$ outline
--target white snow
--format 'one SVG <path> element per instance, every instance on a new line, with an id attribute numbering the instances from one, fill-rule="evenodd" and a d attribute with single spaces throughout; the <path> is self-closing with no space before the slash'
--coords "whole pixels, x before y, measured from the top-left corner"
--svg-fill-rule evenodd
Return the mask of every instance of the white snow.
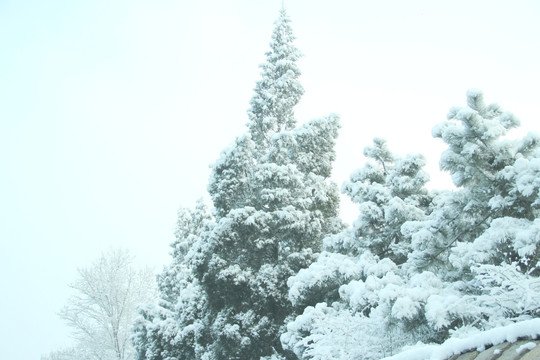
<path id="1" fill-rule="evenodd" d="M 432 345 L 418 344 L 396 355 L 384 358 L 383 360 L 441 360 L 449 358 L 454 355 L 476 349 L 484 349 L 486 346 L 497 345 L 507 341 L 514 342 L 519 338 L 524 337 L 529 337 L 534 338 L 540 335 L 540 320 L 539 318 L 516 323 L 503 327 L 499 327 L 476 334 L 463 339 L 452 338 L 440 345 Z M 517 349 L 520 352 L 526 349 L 530 350 L 535 347 L 534 343 L 530 342 Z"/>
<path id="2" fill-rule="evenodd" d="M 532 342 L 528 342 L 528 343 L 521 345 L 516 351 L 518 354 L 527 350 L 531 350 L 536 347 L 536 343 Z"/>

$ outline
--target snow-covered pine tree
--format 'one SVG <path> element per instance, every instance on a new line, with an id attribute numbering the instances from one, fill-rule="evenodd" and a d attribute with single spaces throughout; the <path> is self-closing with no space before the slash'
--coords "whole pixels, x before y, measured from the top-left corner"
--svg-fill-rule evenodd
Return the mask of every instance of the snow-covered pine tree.
<path id="1" fill-rule="evenodd" d="M 519 125 L 518 118 L 494 104 L 485 105 L 481 91 L 471 89 L 467 94 L 467 107 L 451 108 L 448 119 L 434 128 L 433 135 L 442 139 L 450 146 L 441 156 L 441 167 L 450 172 L 457 190 L 443 193 L 434 201 L 435 208 L 426 220 L 405 223 L 401 231 L 411 239 L 412 252 L 406 265 L 410 273 L 432 271 L 443 283 L 446 295 L 434 294 L 417 306 L 433 332 L 439 334 L 439 339 L 472 331 L 476 328 L 485 329 L 540 315 L 540 270 L 538 262 L 540 251 L 540 196 L 540 135 L 531 132 L 519 140 L 504 138 L 509 130 Z"/>
<path id="2" fill-rule="evenodd" d="M 425 186 L 430 177 L 422 169 L 426 162 L 422 155 L 409 155 L 401 159 L 396 156 L 389 151 L 384 140 L 379 138 L 374 138 L 374 145 L 365 148 L 364 155 L 372 161 L 356 171 L 351 176 L 350 181 L 344 183 L 343 190 L 360 208 L 360 216 L 353 225 L 356 237 L 355 245 L 361 249 L 356 252 L 370 251 L 379 258 L 388 258 L 397 264 L 405 263 L 411 246 L 401 233 L 401 227 L 406 221 L 423 219 L 431 202 L 431 198 Z"/>
<path id="3" fill-rule="evenodd" d="M 540 134 L 529 133 L 520 139 L 512 140 L 502 138 L 510 128 L 518 126 L 519 122 L 511 113 L 502 111 L 498 105 L 485 105 L 481 91 L 473 90 L 468 92 L 468 107 L 451 109 L 448 121 L 436 127 L 434 133 L 450 145 L 440 163 L 451 172 L 456 185 L 461 186 L 454 194 L 459 200 L 454 202 L 464 210 L 453 222 L 466 225 L 457 229 L 443 242 L 435 241 L 432 247 L 416 248 L 412 258 L 413 265 L 425 264 L 425 254 L 436 253 L 439 262 L 446 264 L 443 268 L 452 270 L 447 274 L 441 271 L 441 277 L 460 282 L 463 296 L 470 306 L 465 313 L 454 313 L 452 301 L 438 311 L 442 314 L 448 313 L 444 327 L 471 326 L 487 328 L 511 321 L 540 316 L 540 217 Z M 431 220 L 439 218 L 435 215 Z"/>
<path id="4" fill-rule="evenodd" d="M 436 126 L 433 130 L 433 136 L 442 139 L 450 147 L 442 154 L 440 162 L 441 169 L 450 172 L 454 184 L 459 188 L 455 191 L 443 193 L 435 200 L 437 208 L 426 221 L 407 223 L 403 230 L 412 239 L 413 251 L 410 265 L 418 269 L 451 270 L 448 261 L 449 252 L 456 244 L 472 242 L 487 230 L 494 219 L 508 216 L 523 219 L 533 220 L 538 214 L 538 203 L 534 203 L 535 185 L 530 186 L 531 193 L 520 191 L 516 182 L 516 164 L 524 163 L 534 155 L 540 142 L 538 135 L 530 134 L 519 140 L 513 141 L 502 138 L 509 130 L 519 125 L 519 121 L 512 113 L 502 110 L 498 104 L 486 105 L 480 90 L 469 90 L 467 94 L 467 107 L 454 107 L 449 111 L 448 120 Z M 448 277 L 454 276 L 459 278 L 460 274 L 449 272 Z"/>
<path id="5" fill-rule="evenodd" d="M 207 295 L 203 290 L 193 273 L 194 263 L 198 261 L 199 249 L 204 246 L 203 234 L 211 229 L 213 225 L 212 218 L 208 209 L 200 199 L 194 209 L 181 208 L 178 212 L 178 217 L 175 233 L 175 240 L 171 245 L 171 252 L 172 260 L 170 265 L 166 266 L 158 278 L 159 299 L 157 304 L 146 304 L 140 311 L 140 315 L 135 324 L 133 342 L 137 352 L 137 359 L 142 360 L 183 359 L 201 358 L 208 335 L 208 320 L 206 315 Z"/>
<path id="6" fill-rule="evenodd" d="M 339 197 L 336 185 L 329 182 L 331 164 L 335 157 L 334 146 L 339 126 L 337 115 L 315 120 L 296 128 L 293 108 L 298 102 L 303 91 L 298 79 L 300 73 L 296 65 L 299 53 L 292 43 L 294 38 L 288 17 L 283 8 L 276 23 L 266 63 L 262 65 L 262 79 L 257 83 L 249 112 L 248 133 L 241 136 L 223 152 L 213 168 L 208 188 L 215 207 L 216 225 L 208 235 L 208 248 L 201 252 L 196 274 L 208 296 L 208 306 L 210 311 L 212 343 L 207 347 L 207 359 L 258 359 L 272 356 L 276 359 L 295 359 L 294 354 L 283 349 L 279 339 L 286 318 L 294 314 L 294 309 L 287 297 L 287 279 L 312 262 L 320 250 L 323 238 L 342 229 L 338 214 Z"/>
<path id="7" fill-rule="evenodd" d="M 432 196 L 425 187 L 429 177 L 423 169 L 426 160 L 420 155 L 411 155 L 401 158 L 390 152 L 383 139 L 375 138 L 373 146 L 365 147 L 364 154 L 370 161 L 351 175 L 350 181 L 345 182 L 342 189 L 360 207 L 360 214 L 352 228 L 324 239 L 324 251 L 316 262 L 289 279 L 289 297 L 294 304 L 305 308 L 304 312 L 288 325 L 282 337 L 283 344 L 303 359 L 377 358 L 389 354 L 407 341 L 425 338 L 417 333 L 423 329 L 418 322 L 412 331 L 405 323 L 396 327 L 392 309 L 398 298 L 414 307 L 411 297 L 417 301 L 419 296 L 411 295 L 406 275 L 402 274 L 398 266 L 407 260 L 410 244 L 400 231 L 401 227 L 406 221 L 424 219 L 430 208 Z M 398 301 L 395 316 L 409 317 Z M 423 281 L 415 278 L 414 283 L 418 284 Z"/>
<path id="8" fill-rule="evenodd" d="M 291 301 L 309 304 L 317 293 L 325 301 L 306 308 L 303 314 L 287 325 L 287 331 L 282 336 L 283 345 L 305 359 L 380 358 L 398 350 L 404 345 L 418 342 L 441 342 L 449 337 L 535 317 L 540 316 L 540 208 L 540 136 L 531 132 L 520 140 L 500 139 L 511 128 L 517 126 L 517 118 L 495 105 L 486 106 L 479 91 L 468 91 L 468 107 L 451 109 L 447 121 L 435 127 L 433 134 L 449 144 L 449 148 L 441 157 L 441 165 L 451 173 L 458 190 L 440 193 L 433 200 L 424 220 L 408 220 L 400 227 L 405 244 L 410 236 L 412 252 L 399 268 L 390 258 L 379 259 L 368 251 L 355 258 L 347 254 L 361 253 L 365 246 L 379 248 L 380 241 L 371 242 L 367 240 L 395 232 L 380 224 L 387 209 L 388 191 L 381 188 L 379 184 L 391 185 L 390 175 L 382 182 L 385 167 L 368 166 L 352 178 L 365 181 L 353 181 L 344 187 L 370 203 L 366 216 L 361 214 L 357 227 L 368 236 L 359 243 L 351 242 L 355 232 L 349 230 L 325 240 L 326 249 L 340 253 L 323 252 L 316 262 L 289 280 Z M 369 152 L 379 159 L 391 159 L 379 145 L 379 150 Z M 374 184 L 374 191 L 365 191 Z"/>

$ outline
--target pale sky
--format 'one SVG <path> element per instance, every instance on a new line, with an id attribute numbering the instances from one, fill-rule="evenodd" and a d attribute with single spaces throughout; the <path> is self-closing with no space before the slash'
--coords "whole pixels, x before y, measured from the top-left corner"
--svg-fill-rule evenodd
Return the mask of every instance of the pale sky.
<path id="1" fill-rule="evenodd" d="M 0 0 L 0 276 L 1 292 L 0 360 L 33 360 L 69 342 L 69 332 L 57 315 L 69 294 L 68 284 L 75 279 L 77 266 L 86 266 L 111 246 L 129 248 L 141 263 L 160 269 L 167 261 L 178 206 L 193 206 L 197 198 L 206 196 L 209 168 L 224 147 L 246 130 L 247 108 L 282 0 L 255 1 L 91 0 Z M 449 176 L 435 173 L 443 144 L 431 137 L 431 127 L 444 120 L 450 106 L 464 106 L 467 88 L 480 88 L 488 99 L 517 114 L 523 125 L 519 132 L 540 131 L 540 21 L 540 2 L 533 0 L 496 1 L 340 0 L 286 0 L 286 6 L 303 57 L 299 64 L 306 93 L 295 112 L 300 123 L 335 111 L 342 120 L 333 180 L 340 185 L 363 162 L 362 149 L 376 136 L 385 137 L 396 153 L 420 152 L 426 155 L 435 187 L 449 187 Z M 345 202 L 344 217 L 348 222 L 357 216 L 356 209 Z"/>

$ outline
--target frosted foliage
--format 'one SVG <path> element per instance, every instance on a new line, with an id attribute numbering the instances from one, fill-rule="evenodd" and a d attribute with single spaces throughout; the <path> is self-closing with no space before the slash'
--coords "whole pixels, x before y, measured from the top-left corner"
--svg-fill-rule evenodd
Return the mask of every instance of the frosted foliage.
<path id="1" fill-rule="evenodd" d="M 196 267 L 204 288 L 214 296 L 209 303 L 211 311 L 220 321 L 214 320 L 211 332 L 214 346 L 212 351 L 218 358 L 268 356 L 284 356 L 279 339 L 279 332 L 285 318 L 293 311 L 287 296 L 287 278 L 306 267 L 314 260 L 316 252 L 320 251 L 323 237 L 341 229 L 337 214 L 339 196 L 336 186 L 328 181 L 332 161 L 335 156 L 333 148 L 339 124 L 335 115 L 311 121 L 300 127 L 273 134 L 267 147 L 251 157 L 233 154 L 248 148 L 235 146 L 226 155 L 226 159 L 241 159 L 241 163 L 221 161 L 214 168 L 210 186 L 218 221 L 208 237 L 208 247 L 204 249 Z M 231 165 L 231 170 L 221 171 L 226 163 Z M 248 318 L 235 316 L 240 313 L 250 314 Z"/>
<path id="2" fill-rule="evenodd" d="M 416 271 L 427 270 L 443 269 L 448 267 L 446 250 L 458 239 L 464 239 L 473 235 L 472 233 L 475 229 L 479 233 L 487 218 L 479 219 L 470 216 L 466 216 L 463 211 L 464 203 L 469 200 L 464 192 L 442 192 L 437 195 L 433 202 L 433 210 L 425 220 L 409 221 L 405 222 L 401 229 L 404 236 L 410 239 L 412 252 L 408 256 L 409 260 L 407 265 L 414 267 Z"/>
<path id="3" fill-rule="evenodd" d="M 335 159 L 335 154 L 334 149 L 339 127 L 339 117 L 333 114 L 327 117 L 313 120 L 295 129 L 294 133 L 297 145 L 296 148 L 296 162 L 300 170 L 305 173 L 309 173 L 327 178 L 331 175 L 332 163 Z M 325 141 L 319 141 L 320 137 L 326 139 Z"/>
<path id="4" fill-rule="evenodd" d="M 509 217 L 532 220 L 538 216 L 538 147 L 540 139 L 536 133 L 530 133 L 520 140 L 510 140 L 501 138 L 511 129 L 519 125 L 517 118 L 509 112 L 503 111 L 497 104 L 485 105 L 482 94 L 478 90 L 469 91 L 467 100 L 468 106 L 464 108 L 452 108 L 448 116 L 448 120 L 436 126 L 433 130 L 433 135 L 440 138 L 450 146 L 441 157 L 441 168 L 450 172 L 455 184 L 459 187 L 457 191 L 443 194 L 436 200 L 439 204 L 426 221 L 405 224 L 403 229 L 407 236 L 411 238 L 413 265 L 420 269 L 430 269 L 443 267 L 451 271 L 448 261 L 450 250 L 455 244 L 472 242 L 490 228 L 490 224 L 495 218 Z"/>
<path id="5" fill-rule="evenodd" d="M 429 176 L 426 172 L 422 170 L 426 163 L 424 156 L 409 154 L 403 159 L 398 159 L 392 172 L 389 173 L 387 180 L 394 196 L 404 199 L 412 197 L 411 201 L 416 201 L 421 202 L 423 196 L 425 196 L 427 192 L 424 186 L 429 180 Z"/>
<path id="6" fill-rule="evenodd" d="M 171 250 L 172 261 L 170 265 L 166 266 L 158 277 L 158 285 L 161 299 L 170 304 L 174 304 L 180 295 L 180 290 L 188 284 L 191 280 L 189 277 L 189 260 L 185 258 L 195 247 L 195 245 L 204 231 L 208 231 L 212 224 L 212 217 L 208 209 L 202 200 L 198 200 L 194 209 L 180 208 L 178 212 L 177 222 L 175 232 L 175 241 L 171 244 L 172 252 Z"/>
<path id="7" fill-rule="evenodd" d="M 294 239 L 295 246 L 321 248 L 317 240 L 324 234 L 331 233 L 337 225 L 337 207 L 339 196 L 335 185 L 326 180 L 330 174 L 331 162 L 335 156 L 333 148 L 339 125 L 335 116 L 330 117 L 311 121 L 301 127 L 274 135 L 267 153 L 256 162 L 247 154 L 252 154 L 248 149 L 252 148 L 249 136 L 242 137 L 231 147 L 224 152 L 221 159 L 214 166 L 209 188 L 213 198 L 217 215 L 220 220 L 215 231 L 215 237 L 228 239 L 227 246 L 249 246 L 254 252 L 263 251 L 262 257 L 275 256 L 282 258 L 287 256 L 294 248 L 288 239 Z M 247 233 L 253 238 L 252 247 L 245 242 L 244 237 Z M 281 229 L 278 236 L 269 233 L 269 229 Z"/>
<path id="8" fill-rule="evenodd" d="M 300 359 L 315 359 L 320 360 L 329 359 L 365 359 L 374 358 L 383 351 L 378 332 L 379 324 L 358 314 L 354 314 L 345 309 L 338 309 L 327 306 L 324 302 L 312 307 L 307 307 L 302 315 L 296 318 L 296 320 L 287 324 L 287 330 L 281 337 L 282 344 L 292 350 Z"/>
<path id="9" fill-rule="evenodd" d="M 390 163 L 394 161 L 395 157 L 388 148 L 385 140 L 381 138 L 374 138 L 373 143 L 374 141 L 374 146 L 370 147 L 369 146 L 364 149 L 364 155 L 368 158 L 375 160 L 378 163 L 384 166 L 385 163 Z"/>
<path id="10" fill-rule="evenodd" d="M 539 274 L 538 263 L 538 259 L 540 251 L 540 219 L 536 219 L 532 222 L 528 220 L 505 217 L 493 220 L 488 229 L 480 236 L 472 242 L 468 243 L 458 242 L 451 252 L 450 256 L 450 260 L 455 267 L 464 271 L 473 264 L 492 264 L 499 265 L 503 263 L 510 264 L 515 264 L 521 268 L 523 272 Z"/>
<path id="11" fill-rule="evenodd" d="M 232 208 L 248 204 L 252 195 L 249 185 L 250 175 L 254 165 L 254 150 L 255 146 L 249 135 L 244 135 L 237 138 L 236 141 L 227 148 L 223 150 L 220 157 L 212 167 L 212 172 L 209 181 L 208 190 L 212 198 L 217 215 L 221 216 Z"/>
<path id="12" fill-rule="evenodd" d="M 354 229 L 348 228 L 337 234 L 326 237 L 323 241 L 323 250 L 334 253 L 340 253 L 345 255 L 358 254 L 364 251 L 364 250 L 358 240 L 354 234 Z"/>
<path id="13" fill-rule="evenodd" d="M 399 158 L 388 150 L 386 143 L 383 139 L 375 138 L 373 146 L 365 148 L 364 154 L 376 162 L 368 162 L 363 168 L 356 170 L 351 176 L 351 180 L 343 184 L 343 192 L 351 197 L 352 201 L 359 203 L 360 215 L 353 225 L 359 246 L 357 251 L 361 251 L 361 248 L 368 249 L 380 257 L 388 257 L 398 263 L 404 262 L 410 249 L 408 240 L 401 233 L 401 226 L 408 221 L 423 219 L 430 204 L 431 197 L 425 187 L 429 178 L 426 172 L 421 169 L 425 166 L 425 158 L 420 155 L 409 155 L 404 158 Z"/>
<path id="14" fill-rule="evenodd" d="M 515 117 L 495 104 L 485 105 L 481 92 L 474 90 L 467 93 L 467 107 L 451 109 L 447 120 L 434 128 L 433 135 L 449 144 L 441 159 L 441 167 L 449 172 L 458 188 L 453 191 L 427 192 L 424 187 L 428 177 L 422 170 L 424 158 L 414 154 L 401 159 L 390 153 L 383 139 L 375 139 L 374 144 L 363 152 L 371 160 L 362 168 L 355 171 L 342 189 L 359 206 L 360 216 L 351 228 L 324 239 L 324 251 L 315 262 L 289 279 L 289 297 L 293 303 L 307 306 L 303 313 L 287 324 L 287 330 L 281 337 L 284 346 L 293 351 L 302 359 L 378 359 L 400 351 L 403 347 L 420 341 L 424 343 L 439 343 L 451 337 L 467 337 L 476 332 L 538 317 L 540 313 L 540 288 L 538 263 L 540 251 L 539 195 L 540 137 L 533 132 L 518 140 L 506 140 L 507 132 L 519 124 Z M 433 348 L 425 347 L 420 351 L 431 354 Z"/>
<path id="15" fill-rule="evenodd" d="M 165 267 L 162 273 L 158 278 L 159 288 L 159 301 L 154 304 L 148 304 L 140 310 L 140 315 L 135 324 L 133 342 L 137 351 L 137 359 L 154 360 L 185 358 L 202 358 L 206 351 L 201 340 L 207 336 L 208 320 L 206 315 L 208 302 L 207 295 L 203 290 L 194 274 L 194 267 L 200 259 L 200 250 L 206 248 L 205 234 L 211 230 L 214 225 L 209 211 L 202 201 L 198 201 L 194 209 L 181 208 L 178 212 L 178 218 L 175 234 L 176 240 L 171 244 L 172 252 L 172 259 L 171 264 Z"/>
<path id="16" fill-rule="evenodd" d="M 472 269 L 475 279 L 477 287 L 482 290 L 481 294 L 475 297 L 475 302 L 491 310 L 493 318 L 504 319 L 520 319 L 540 316 L 540 279 L 536 276 L 532 276 L 526 273 L 522 273 L 516 265 L 510 264 L 504 264 L 499 266 L 493 265 L 481 265 L 477 266 Z"/>
<path id="17" fill-rule="evenodd" d="M 448 121 L 434 128 L 434 135 L 440 137 L 450 146 L 441 159 L 441 166 L 450 171 L 460 188 L 453 192 L 441 193 L 434 201 L 434 210 L 426 220 L 406 222 L 402 228 L 403 235 L 411 238 L 412 252 L 406 265 L 410 271 L 435 270 L 440 278 L 455 283 L 459 292 L 453 297 L 435 298 L 426 305 L 426 318 L 437 329 L 455 329 L 448 333 L 462 334 L 473 328 L 486 329 L 513 321 L 538 315 L 538 303 L 532 300 L 538 297 L 537 281 L 539 245 L 538 210 L 538 184 L 535 178 L 537 170 L 538 136 L 532 132 L 520 140 L 499 139 L 508 129 L 517 126 L 518 122 L 512 114 L 503 111 L 496 105 L 484 105 L 480 92 L 470 92 L 467 108 L 455 108 L 451 110 Z M 458 304 L 467 304 L 466 308 L 460 310 Z M 451 308 L 457 309 L 450 312 L 446 310 Z"/>
<path id="18" fill-rule="evenodd" d="M 538 302 L 531 300 L 538 298 L 538 265 L 539 243 L 537 167 L 538 151 L 538 135 L 531 133 L 518 140 L 499 139 L 508 129 L 517 126 L 518 122 L 512 114 L 503 111 L 496 105 L 484 105 L 480 92 L 474 91 L 468 94 L 468 108 L 455 108 L 450 111 L 449 120 L 434 129 L 434 135 L 441 137 L 450 146 L 441 159 L 441 166 L 450 171 L 461 187 L 455 191 L 442 193 L 434 201 L 435 209 L 426 220 L 406 222 L 402 228 L 403 234 L 411 238 L 412 252 L 406 265 L 411 272 L 431 268 L 442 279 L 453 282 L 459 291 L 455 298 L 447 297 L 428 304 L 426 308 L 426 319 L 439 329 L 454 327 L 455 334 L 476 328 L 485 329 L 538 314 Z M 459 308 L 456 304 L 467 304 L 466 309 L 449 312 L 443 310 L 452 307 Z"/>
<path id="19" fill-rule="evenodd" d="M 345 255 L 323 252 L 315 263 L 306 269 L 302 269 L 295 275 L 288 279 L 288 285 L 289 289 L 288 296 L 293 305 L 315 305 L 313 299 L 318 301 L 321 294 L 326 294 L 327 301 L 331 299 L 332 294 L 336 295 L 338 287 L 353 279 L 359 278 L 362 273 L 362 269 L 358 263 Z"/>
<path id="20" fill-rule="evenodd" d="M 253 138 L 259 147 L 263 147 L 269 144 L 273 134 L 278 133 L 283 130 L 292 129 L 296 123 L 294 116 L 293 108 L 299 101 L 305 91 L 299 81 L 300 71 L 296 63 L 300 57 L 300 53 L 293 43 L 295 38 L 290 25 L 290 20 L 283 8 L 275 25 L 270 44 L 270 51 L 266 53 L 266 62 L 261 64 L 262 78 L 258 81 L 254 90 L 254 94 L 250 102 L 251 107 L 248 112 L 250 121 L 248 125 Z"/>
<path id="21" fill-rule="evenodd" d="M 519 120 L 509 112 L 504 112 L 497 104 L 485 105 L 482 94 L 477 90 L 470 90 L 467 95 L 468 108 L 452 108 L 448 115 L 448 120 L 434 127 L 432 136 L 440 138 L 450 146 L 442 155 L 440 163 L 443 170 L 450 171 L 456 186 L 462 186 L 471 185 L 493 180 L 497 172 L 514 162 L 518 142 L 499 140 L 509 130 L 519 125 Z"/>
<path id="22" fill-rule="evenodd" d="M 227 311 L 221 311 L 223 324 L 214 323 L 213 331 L 219 356 L 252 356 L 255 350 L 260 356 L 271 353 L 276 346 L 277 335 L 286 314 L 290 312 L 290 304 L 287 298 L 287 278 L 313 261 L 313 251 L 319 251 L 321 238 L 333 228 L 338 196 L 335 187 L 325 184 L 323 176 L 302 173 L 294 163 L 289 160 L 282 164 L 271 162 L 262 162 L 251 170 L 249 185 L 255 195 L 251 200 L 252 205 L 232 209 L 218 221 L 210 237 L 211 246 L 207 251 L 207 261 L 202 264 L 205 270 L 204 285 L 222 300 L 210 304 L 217 309 L 223 309 L 224 304 L 236 304 L 237 309 L 253 309 L 248 319 L 242 318 L 242 324 L 239 328 L 231 327 L 240 320 Z M 238 330 L 224 337 L 219 336 L 225 328 Z M 254 299 L 247 302 L 243 299 Z"/>
<path id="23" fill-rule="evenodd" d="M 339 125 L 339 117 L 332 115 L 310 121 L 297 127 L 293 110 L 304 91 L 298 80 L 300 73 L 296 64 L 300 54 L 292 43 L 294 39 L 287 14 L 282 10 L 275 26 L 266 60 L 262 67 L 262 77 L 257 83 L 250 103 L 248 133 L 241 136 L 227 149 L 213 166 L 208 188 L 213 201 L 216 224 L 205 236 L 205 240 L 191 258 L 195 275 L 208 296 L 208 314 L 210 321 L 207 356 L 219 359 L 272 357 L 287 358 L 292 354 L 282 348 L 279 337 L 285 319 L 296 311 L 288 298 L 287 279 L 312 263 L 321 249 L 323 238 L 341 230 L 342 226 L 338 216 L 339 194 L 336 185 L 329 181 Z"/>
<path id="24" fill-rule="evenodd" d="M 372 258 L 366 262 L 360 280 L 353 280 L 339 288 L 339 299 L 330 305 L 326 301 L 306 308 L 304 313 L 288 324 L 287 331 L 281 338 L 284 345 L 291 349 L 302 359 L 340 359 L 344 358 L 377 359 L 399 352 L 404 345 L 420 342 L 442 341 L 452 332 L 457 336 L 466 336 L 474 331 L 472 324 L 487 329 L 509 323 L 513 320 L 521 320 L 538 316 L 539 283 L 538 279 L 504 267 L 485 266 L 475 269 L 475 282 L 482 291 L 468 294 L 463 291 L 465 283 L 444 283 L 435 273 L 423 272 L 409 277 L 388 260 L 374 262 Z"/>
<path id="25" fill-rule="evenodd" d="M 426 162 L 421 155 L 410 155 L 402 159 L 390 153 L 384 139 L 376 138 L 373 146 L 365 148 L 364 153 L 371 161 L 351 175 L 351 180 L 343 185 L 343 191 L 359 204 L 360 215 L 353 228 L 328 237 L 323 241 L 325 250 L 314 263 L 288 280 L 289 298 L 296 305 L 308 306 L 296 320 L 288 324 L 287 331 L 282 337 L 283 345 L 294 352 L 301 358 L 312 359 L 377 358 L 390 354 L 409 341 L 424 338 L 428 326 L 422 314 L 430 294 L 442 292 L 442 284 L 433 276 L 410 280 L 418 286 L 411 290 L 395 262 L 401 263 L 405 260 L 409 245 L 401 234 L 401 227 L 406 221 L 424 219 L 432 197 L 425 188 L 428 176 L 422 169 Z M 430 284 L 434 286 L 428 290 L 421 288 Z"/>
<path id="26" fill-rule="evenodd" d="M 130 341 L 131 337 L 131 327 L 137 315 L 137 308 L 140 303 L 153 301 L 155 296 L 155 288 L 154 277 L 150 269 L 138 269 L 133 264 L 133 257 L 126 251 L 112 250 L 103 254 L 90 266 L 79 269 L 78 278 L 71 286 L 74 291 L 60 315 L 73 330 L 73 337 L 76 343 L 74 354 L 82 359 L 89 358 L 128 360 L 134 357 L 134 349 Z M 71 351 L 56 353 L 65 355 Z"/>
<path id="27" fill-rule="evenodd" d="M 428 327 L 452 310 L 450 305 L 444 308 L 436 318 L 427 323 L 423 315 L 433 296 L 443 297 L 456 291 L 444 287 L 441 281 L 432 273 L 419 274 L 407 280 L 399 271 L 396 265 L 389 258 L 379 261 L 367 252 L 356 263 L 354 276 L 359 280 L 352 280 L 339 288 L 339 298 L 330 305 L 326 302 L 321 302 L 313 306 L 308 306 L 301 315 L 287 325 L 287 330 L 281 337 L 284 346 L 292 350 L 302 359 L 376 359 L 396 353 L 404 344 L 429 339 Z M 306 272 L 290 279 L 291 290 L 289 295 L 294 299 L 295 291 L 303 285 L 309 287 L 317 283 L 319 279 L 309 278 Z M 319 261 L 309 268 L 314 274 Z M 339 269 L 337 257 L 333 268 Z M 344 268 L 349 264 L 343 261 Z M 343 268 L 341 272 L 346 273 Z"/>
<path id="28" fill-rule="evenodd" d="M 175 241 L 171 244 L 173 261 L 179 263 L 183 261 L 186 255 L 191 249 L 193 245 L 204 232 L 211 228 L 212 224 L 212 217 L 209 210 L 202 200 L 198 200 L 196 203 L 195 209 L 182 208 L 178 211 L 177 222 L 175 230 Z"/>
<path id="29" fill-rule="evenodd" d="M 498 181 L 505 184 L 508 190 L 494 196 L 490 200 L 489 204 L 493 210 L 520 217 L 531 219 L 538 217 L 540 204 L 540 151 L 537 149 L 540 139 L 539 135 L 535 133 L 530 133 L 515 145 L 518 150 L 519 150 L 512 165 L 506 166 L 497 176 Z M 526 155 L 531 152 L 532 154 Z"/>

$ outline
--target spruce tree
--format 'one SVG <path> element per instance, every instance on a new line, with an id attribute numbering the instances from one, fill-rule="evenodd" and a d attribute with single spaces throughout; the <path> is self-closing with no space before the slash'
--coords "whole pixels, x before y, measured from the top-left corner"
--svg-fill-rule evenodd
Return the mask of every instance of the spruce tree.
<path id="1" fill-rule="evenodd" d="M 273 34 L 266 62 L 262 66 L 262 79 L 257 83 L 249 112 L 248 133 L 238 137 L 234 143 L 222 152 L 220 159 L 214 164 L 208 188 L 214 202 L 216 225 L 208 235 L 206 249 L 202 249 L 196 274 L 208 296 L 212 341 L 207 348 L 206 357 L 214 359 L 256 359 L 267 357 L 294 359 L 294 354 L 283 349 L 279 339 L 286 319 L 296 312 L 287 297 L 287 279 L 312 262 L 320 250 L 323 237 L 339 230 L 338 209 L 339 198 L 336 186 L 329 181 L 339 123 L 336 115 L 312 121 L 296 128 L 293 108 L 298 102 L 303 91 L 298 79 L 300 72 L 295 64 L 300 54 L 292 43 L 294 37 L 285 10 L 281 10 Z"/>

